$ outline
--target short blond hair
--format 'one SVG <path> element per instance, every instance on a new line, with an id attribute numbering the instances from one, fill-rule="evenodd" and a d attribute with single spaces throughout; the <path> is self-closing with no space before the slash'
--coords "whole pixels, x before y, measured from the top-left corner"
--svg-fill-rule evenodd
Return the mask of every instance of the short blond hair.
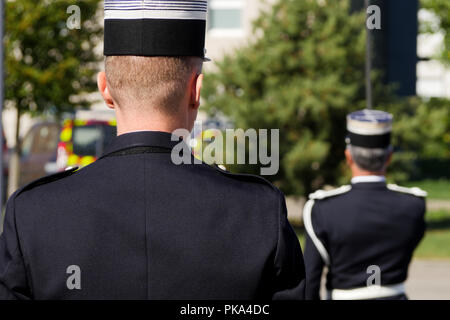
<path id="1" fill-rule="evenodd" d="M 119 105 L 130 104 L 136 103 L 140 105 L 144 104 L 156 108 L 163 112 L 174 112 L 186 94 L 186 90 L 191 76 L 194 72 L 201 73 L 202 59 L 195 57 L 153 57 L 131 56 L 108 56 L 105 61 L 105 69 L 108 86 L 111 95 Z"/>

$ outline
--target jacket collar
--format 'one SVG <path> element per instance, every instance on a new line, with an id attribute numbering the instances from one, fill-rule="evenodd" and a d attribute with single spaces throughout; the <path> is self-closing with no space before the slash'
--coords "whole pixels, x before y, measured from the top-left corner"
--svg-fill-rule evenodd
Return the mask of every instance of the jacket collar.
<path id="1" fill-rule="evenodd" d="M 386 185 L 386 178 L 383 176 L 358 176 L 351 179 L 352 188 L 357 190 L 359 189 L 364 190 L 362 189 L 369 190 L 384 190 L 387 188 Z"/>
<path id="2" fill-rule="evenodd" d="M 365 183 L 377 183 L 381 182 L 385 183 L 386 181 L 386 180 L 385 176 L 371 175 L 369 176 L 357 176 L 352 178 L 351 181 L 352 184 Z"/>
<path id="3" fill-rule="evenodd" d="M 179 137 L 166 132 L 150 131 L 141 131 L 139 132 L 134 132 L 128 133 L 115 137 L 113 140 L 105 150 L 102 156 L 102 158 L 112 153 L 120 151 L 127 149 L 138 147 L 159 147 L 164 148 L 171 149 L 180 143 L 184 143 L 181 137 Z"/>

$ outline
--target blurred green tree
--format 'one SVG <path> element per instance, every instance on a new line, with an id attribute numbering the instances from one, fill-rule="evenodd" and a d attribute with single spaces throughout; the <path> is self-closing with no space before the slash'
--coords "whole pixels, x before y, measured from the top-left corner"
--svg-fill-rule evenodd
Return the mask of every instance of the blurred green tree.
<path id="1" fill-rule="evenodd" d="M 207 73 L 203 97 L 206 111 L 212 116 L 220 118 L 222 114 L 233 121 L 236 128 L 280 128 L 280 170 L 277 175 L 266 177 L 288 194 L 304 195 L 326 184 L 337 184 L 348 183 L 349 173 L 344 161 L 346 114 L 365 107 L 364 86 L 365 16 L 363 12 L 349 13 L 349 1 L 285 1 L 279 0 L 254 22 L 254 39 L 247 45 L 233 52 L 217 63 L 213 72 Z M 393 142 L 396 152 L 388 172 L 389 180 L 400 183 L 413 178 L 445 176 L 444 168 L 450 160 L 450 100 L 444 99 L 396 98 L 390 87 L 384 86 L 377 80 L 381 74 L 375 71 L 373 75 L 375 108 L 388 111 L 394 114 L 394 127 Z M 448 0 L 421 0 L 430 4 L 438 11 L 442 8 L 440 28 L 448 29 Z M 261 164 L 226 166 L 232 171 L 259 174 Z"/>
<path id="2" fill-rule="evenodd" d="M 384 108 L 394 114 L 394 126 L 393 145 L 396 147 L 397 151 L 393 158 L 393 162 L 390 168 L 391 178 L 398 181 L 415 179 L 431 178 L 435 179 L 444 178 L 450 178 L 450 99 L 438 98 L 424 99 L 413 97 L 402 101 L 398 101 Z"/>
<path id="3" fill-rule="evenodd" d="M 440 20 L 436 23 L 426 23 L 421 26 L 421 32 L 428 33 L 432 33 L 443 32 L 444 36 L 444 43 L 441 54 L 442 61 L 450 65 L 450 1 L 446 0 L 420 0 L 421 7 L 430 11 Z"/>
<path id="4" fill-rule="evenodd" d="M 17 109 L 16 142 L 19 142 L 20 118 L 25 113 L 36 115 L 47 113 L 58 115 L 63 112 L 72 110 L 76 107 L 83 107 L 88 106 L 89 102 L 85 93 L 93 92 L 96 88 L 95 75 L 100 57 L 94 49 L 101 40 L 102 30 L 102 17 L 99 8 L 100 0 L 86 0 L 75 2 L 77 7 L 72 10 L 67 10 L 74 2 L 67 0 L 50 1 L 46 0 L 15 0 L 6 2 L 6 32 L 5 36 L 6 52 L 6 82 L 5 87 L 6 107 Z M 10 192 L 17 187 L 18 167 L 18 161 L 20 154 L 20 142 L 16 144 L 11 160 L 10 173 Z M 78 29 L 76 24 L 80 22 Z"/>
<path id="5" fill-rule="evenodd" d="M 215 71 L 206 75 L 204 97 L 205 109 L 213 116 L 221 113 L 233 120 L 237 128 L 280 128 L 280 170 L 277 175 L 266 177 L 288 194 L 304 195 L 326 183 L 336 183 L 346 172 L 343 161 L 346 113 L 365 107 L 364 86 L 365 14 L 361 12 L 350 13 L 349 1 L 322 0 L 318 1 L 278 1 L 270 9 L 263 11 L 254 24 L 255 38 L 246 46 L 232 53 L 219 62 Z M 389 99 L 388 89 L 377 84 L 375 91 L 375 105 L 379 106 Z M 232 171 L 259 173 L 259 165 L 253 166 L 230 166 Z"/>

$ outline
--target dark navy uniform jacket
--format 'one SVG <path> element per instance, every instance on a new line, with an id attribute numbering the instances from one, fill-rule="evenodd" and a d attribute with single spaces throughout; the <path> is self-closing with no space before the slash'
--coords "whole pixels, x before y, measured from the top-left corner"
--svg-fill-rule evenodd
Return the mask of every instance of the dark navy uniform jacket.
<path id="1" fill-rule="evenodd" d="M 0 299 L 24 298 L 43 299 L 303 299 L 305 292 L 305 273 L 302 253 L 296 235 L 287 220 L 284 195 L 268 182 L 257 176 L 235 175 L 204 164 L 176 165 L 171 161 L 171 148 L 178 142 L 171 142 L 171 134 L 158 132 L 141 132 L 122 135 L 116 138 L 103 157 L 91 165 L 78 171 L 69 171 L 39 180 L 17 192 L 8 200 L 4 229 L 0 242 Z M 79 268 L 79 288 L 73 288 L 73 277 L 75 268 Z"/>
<path id="2" fill-rule="evenodd" d="M 411 189 L 388 185 L 384 182 L 361 182 L 330 191 L 319 191 L 311 195 L 304 211 L 304 220 L 307 233 L 305 252 L 305 260 L 307 276 L 307 299 L 318 299 L 319 295 L 321 275 L 324 266 L 328 266 L 327 281 L 326 286 L 328 290 L 337 289 L 348 289 L 366 287 L 367 281 L 371 274 L 368 270 L 368 266 L 379 266 L 381 272 L 380 277 L 382 286 L 399 284 L 405 281 L 407 277 L 408 267 L 414 250 L 424 235 L 425 225 L 424 219 L 425 203 L 423 196 L 427 194 L 418 188 Z"/>

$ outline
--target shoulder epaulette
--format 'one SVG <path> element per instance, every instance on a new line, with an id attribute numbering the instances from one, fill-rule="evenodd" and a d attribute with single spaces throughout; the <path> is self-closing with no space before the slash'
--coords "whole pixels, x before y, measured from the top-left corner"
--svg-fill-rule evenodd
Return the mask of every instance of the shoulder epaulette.
<path id="1" fill-rule="evenodd" d="M 390 190 L 398 192 L 403 193 L 414 195 L 418 197 L 425 197 L 427 196 L 427 192 L 417 187 L 407 188 L 409 187 L 402 187 L 395 184 L 388 184 L 387 187 Z"/>
<path id="2" fill-rule="evenodd" d="M 26 185 L 20 189 L 16 192 L 16 196 L 23 192 L 31 189 L 40 185 L 46 184 L 63 178 L 71 175 L 76 171 L 78 170 L 78 167 L 69 167 L 64 171 L 55 173 L 38 179 Z"/>
<path id="3" fill-rule="evenodd" d="M 260 176 L 251 174 L 233 173 L 225 169 L 224 166 L 220 165 L 212 165 L 214 166 L 209 166 L 214 168 L 221 173 L 236 179 L 245 181 L 250 182 L 254 182 L 263 183 L 267 185 L 268 185 L 274 189 L 278 190 L 271 182 Z"/>
<path id="4" fill-rule="evenodd" d="M 330 190 L 324 191 L 326 190 L 317 190 L 316 192 L 312 193 L 309 195 L 309 199 L 314 200 L 320 200 L 331 197 L 346 193 L 350 191 L 351 189 L 351 185 L 345 185 L 336 189 Z"/>

